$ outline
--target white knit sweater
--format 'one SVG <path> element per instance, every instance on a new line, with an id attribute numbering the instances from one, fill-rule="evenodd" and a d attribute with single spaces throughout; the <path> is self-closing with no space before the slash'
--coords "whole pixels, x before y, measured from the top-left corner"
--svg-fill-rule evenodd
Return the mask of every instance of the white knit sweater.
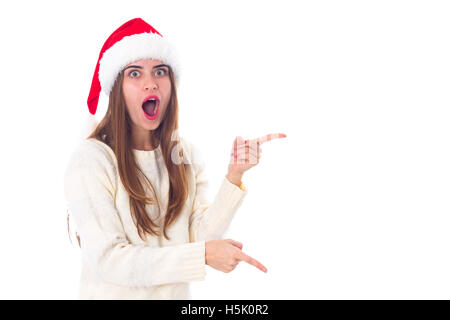
<path id="1" fill-rule="evenodd" d="M 208 184 L 205 174 L 205 167 L 198 149 L 185 139 L 181 138 L 181 145 L 187 158 L 192 165 L 189 176 L 189 194 L 181 215 L 167 230 L 170 241 L 163 236 L 157 237 L 147 235 L 147 241 L 143 241 L 139 236 L 130 212 L 129 197 L 121 182 L 117 167 L 117 161 L 112 149 L 104 143 L 94 139 L 83 140 L 72 155 L 65 174 L 64 183 L 65 194 L 71 216 L 74 220 L 77 231 L 81 239 L 82 265 L 79 292 L 79 299 L 190 299 L 189 282 L 205 279 L 205 242 L 221 238 L 248 192 L 231 183 L 225 176 L 213 203 L 209 202 L 206 196 Z M 156 204 L 146 206 L 147 212 L 158 225 L 162 220 L 168 207 L 169 177 L 162 155 L 160 146 L 152 151 L 133 150 L 139 167 L 151 182 L 162 207 L 162 213 L 158 218 L 158 208 Z M 151 195 L 150 189 L 144 184 L 144 188 Z"/>

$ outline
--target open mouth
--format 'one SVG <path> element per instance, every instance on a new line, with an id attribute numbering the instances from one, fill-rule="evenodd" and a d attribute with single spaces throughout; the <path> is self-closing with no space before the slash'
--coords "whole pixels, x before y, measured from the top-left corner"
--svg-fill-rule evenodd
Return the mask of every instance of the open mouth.
<path id="1" fill-rule="evenodd" d="M 160 102 L 158 97 L 154 96 L 147 98 L 147 100 L 142 104 L 142 108 L 144 112 L 147 117 L 148 118 L 152 119 L 156 118 L 158 111 Z"/>

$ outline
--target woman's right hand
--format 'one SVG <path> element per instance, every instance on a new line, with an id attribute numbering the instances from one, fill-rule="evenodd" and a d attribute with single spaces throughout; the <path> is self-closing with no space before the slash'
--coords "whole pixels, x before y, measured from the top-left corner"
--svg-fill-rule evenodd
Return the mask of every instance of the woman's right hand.
<path id="1" fill-rule="evenodd" d="M 247 255 L 242 252 L 242 245 L 240 242 L 229 239 L 223 240 L 215 240 L 209 241 L 205 243 L 205 256 L 206 264 L 213 268 L 223 272 L 228 273 L 235 269 L 235 268 L 240 261 L 244 261 L 256 267 L 262 271 L 267 273 L 267 269 L 259 262 L 255 259 Z"/>

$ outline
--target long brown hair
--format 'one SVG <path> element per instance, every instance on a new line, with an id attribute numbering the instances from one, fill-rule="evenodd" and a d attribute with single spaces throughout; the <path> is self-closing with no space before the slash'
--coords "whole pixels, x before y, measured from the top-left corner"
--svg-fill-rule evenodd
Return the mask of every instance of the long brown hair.
<path id="1" fill-rule="evenodd" d="M 161 206 L 151 183 L 137 165 L 132 149 L 131 137 L 131 127 L 132 121 L 129 116 L 124 98 L 122 89 L 123 77 L 123 72 L 120 72 L 109 96 L 109 104 L 106 114 L 93 131 L 86 139 L 94 138 L 108 145 L 114 152 L 117 159 L 118 170 L 122 184 L 130 196 L 130 209 L 133 220 L 137 227 L 139 236 L 145 241 L 146 234 L 160 236 L 160 232 L 156 230 L 159 226 L 153 222 L 145 209 L 145 205 L 157 203 L 161 215 Z M 171 96 L 163 120 L 157 129 L 151 132 L 155 141 L 159 141 L 162 153 L 169 177 L 169 190 L 167 211 L 164 220 L 163 234 L 166 239 L 170 240 L 166 233 L 167 229 L 179 216 L 187 198 L 188 193 L 187 168 L 188 164 L 183 161 L 179 164 L 175 164 L 170 157 L 173 148 L 179 149 L 179 157 L 183 158 L 183 150 L 178 136 L 173 133 L 178 133 L 178 103 L 176 89 L 176 81 L 172 70 L 169 66 L 169 76 L 171 83 Z M 154 198 L 147 196 L 143 187 L 143 181 L 151 188 Z M 80 241 L 77 233 L 78 244 L 81 248 Z"/>

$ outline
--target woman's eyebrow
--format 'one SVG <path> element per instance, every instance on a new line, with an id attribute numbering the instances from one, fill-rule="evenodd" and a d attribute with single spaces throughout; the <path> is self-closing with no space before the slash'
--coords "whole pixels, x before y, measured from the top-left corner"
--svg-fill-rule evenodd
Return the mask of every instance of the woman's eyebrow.
<path id="1" fill-rule="evenodd" d="M 157 65 L 152 68 L 154 69 L 160 67 L 164 67 L 162 66 L 166 67 L 170 67 L 168 65 L 164 64 L 159 64 L 161 65 Z"/>
<path id="2" fill-rule="evenodd" d="M 137 68 L 141 69 L 144 67 L 141 66 L 135 65 L 131 65 L 126 67 L 122 70 L 124 71 L 129 68 Z"/>

